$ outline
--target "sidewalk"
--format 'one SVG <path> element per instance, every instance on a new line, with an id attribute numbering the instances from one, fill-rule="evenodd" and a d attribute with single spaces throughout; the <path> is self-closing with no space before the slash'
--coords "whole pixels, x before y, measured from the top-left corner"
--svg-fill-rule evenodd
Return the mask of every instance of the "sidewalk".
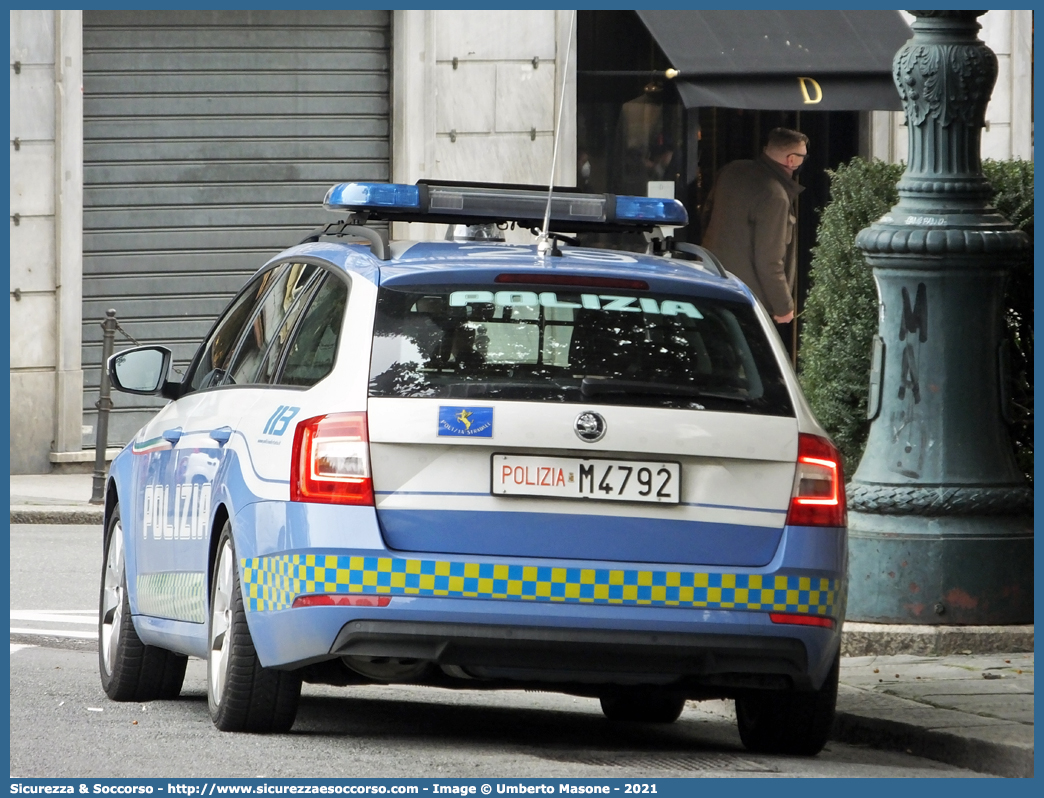
<path id="1" fill-rule="evenodd" d="M 47 475 L 10 475 L 10 523 L 61 524 L 101 524 L 103 517 L 103 505 L 92 505 L 89 501 L 92 494 L 93 474 L 51 474 Z"/>
<path id="2" fill-rule="evenodd" d="M 907 655 L 843 657 L 833 739 L 902 751 L 986 773 L 1012 777 L 1033 777 L 1034 740 L 1034 653 L 975 654 L 928 657 Z"/>
<path id="3" fill-rule="evenodd" d="M 1033 777 L 1033 653 L 986 654 L 970 652 L 945 656 L 917 656 L 909 654 L 843 657 L 834 740 L 908 752 L 985 773 L 1014 777 Z M 62 474 L 41 476 L 11 476 L 11 523 L 62 524 L 102 524 L 102 506 L 91 504 L 92 474 Z M 867 624 L 846 624 L 846 634 L 857 634 Z"/>

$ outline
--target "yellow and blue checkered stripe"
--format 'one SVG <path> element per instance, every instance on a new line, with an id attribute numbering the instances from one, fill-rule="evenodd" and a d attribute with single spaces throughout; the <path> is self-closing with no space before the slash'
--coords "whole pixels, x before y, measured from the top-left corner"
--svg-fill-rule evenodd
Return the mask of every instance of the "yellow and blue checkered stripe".
<path id="1" fill-rule="evenodd" d="M 527 601 L 775 611 L 835 617 L 839 580 L 797 575 L 766 575 L 733 573 L 627 569 L 567 568 L 401 558 L 322 555 L 282 555 L 242 560 L 244 596 L 251 611 L 271 611 L 289 608 L 297 596 L 324 593 L 432 596 Z"/>

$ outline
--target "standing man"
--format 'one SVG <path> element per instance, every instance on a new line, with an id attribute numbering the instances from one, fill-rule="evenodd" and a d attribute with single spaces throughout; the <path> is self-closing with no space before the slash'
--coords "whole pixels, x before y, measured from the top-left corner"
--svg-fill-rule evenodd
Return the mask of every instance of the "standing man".
<path id="1" fill-rule="evenodd" d="M 703 214 L 704 231 L 703 244 L 720 258 L 725 267 L 745 283 L 762 303 L 778 325 L 788 325 L 794 318 L 792 289 L 797 260 L 796 241 L 797 197 L 803 189 L 793 177 L 808 154 L 808 136 L 782 127 L 771 130 L 763 153 L 755 160 L 732 161 L 721 170 L 705 203 Z M 779 329 L 788 350 L 791 342 L 784 329 Z"/>

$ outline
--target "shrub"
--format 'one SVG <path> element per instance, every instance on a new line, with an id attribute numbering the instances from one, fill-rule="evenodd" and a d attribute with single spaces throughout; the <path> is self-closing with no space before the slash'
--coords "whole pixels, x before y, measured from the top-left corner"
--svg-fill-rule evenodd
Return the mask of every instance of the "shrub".
<path id="1" fill-rule="evenodd" d="M 879 218 L 899 201 L 896 185 L 905 167 L 857 158 L 829 173 L 831 181 L 831 201 L 822 211 L 810 272 L 811 287 L 802 315 L 802 335 L 799 362 L 801 383 L 817 419 L 831 435 L 844 456 L 846 473 L 851 476 L 861 458 L 871 423 L 866 418 L 872 340 L 877 331 L 877 294 L 871 270 L 855 245 L 856 234 Z M 1031 483 L 1033 476 L 1033 274 L 1031 253 L 1013 268 L 1005 296 L 1007 332 L 1011 356 L 1013 422 L 1009 428 L 1017 462 Z M 984 161 L 983 170 L 994 189 L 993 204 L 1017 227 L 1032 237 L 1033 229 L 1033 163 L 1025 161 Z"/>
<path id="2" fill-rule="evenodd" d="M 1011 360 L 1012 390 L 1012 420 L 1010 431 L 1015 454 L 1019 466 L 1032 485 L 1033 479 L 1033 268 L 1032 246 L 1033 236 L 1034 162 L 1021 160 L 1003 161 L 985 160 L 982 169 L 994 189 L 993 204 L 1008 220 L 1030 237 L 1031 249 L 1011 270 L 1006 288 L 1005 304 L 1007 335 Z"/>
<path id="3" fill-rule="evenodd" d="M 877 330 L 877 294 L 871 270 L 855 245 L 855 234 L 885 214 L 898 200 L 897 185 L 903 166 L 856 158 L 830 172 L 831 200 L 822 211 L 810 272 L 811 287 L 802 314 L 802 332 L 799 362 L 802 386 L 816 416 L 844 455 L 846 475 L 855 472 L 870 427 L 866 417 L 871 346 Z"/>

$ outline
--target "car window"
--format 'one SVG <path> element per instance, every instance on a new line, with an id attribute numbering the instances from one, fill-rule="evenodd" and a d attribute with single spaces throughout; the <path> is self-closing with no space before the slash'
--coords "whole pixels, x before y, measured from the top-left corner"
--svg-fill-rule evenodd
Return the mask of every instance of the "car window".
<path id="1" fill-rule="evenodd" d="M 348 287 L 345 281 L 327 272 L 294 331 L 286 352 L 278 383 L 295 386 L 309 386 L 314 385 L 329 374 L 334 364 L 348 296 Z"/>
<path id="2" fill-rule="evenodd" d="M 401 288 L 384 286 L 379 291 L 371 367 L 370 396 L 492 399 L 600 403 L 694 408 L 793 416 L 788 390 L 766 336 L 750 305 L 723 299 L 639 292 L 588 290 L 500 290 L 502 286 L 433 286 Z"/>
<path id="3" fill-rule="evenodd" d="M 325 273 L 320 268 L 316 268 L 293 302 L 263 357 L 261 367 L 256 378 L 256 382 L 266 384 L 275 381 L 278 368 L 291 340 L 295 328 L 323 279 Z"/>
<path id="4" fill-rule="evenodd" d="M 192 390 L 199 390 L 221 384 L 229 368 L 239 340 L 255 309 L 260 303 L 282 268 L 278 266 L 264 272 L 253 279 L 232 301 L 202 345 L 202 350 L 189 377 L 189 385 Z"/>
<path id="5" fill-rule="evenodd" d="M 275 350 L 273 354 L 277 358 L 280 347 L 272 344 L 285 343 L 299 312 L 294 310 L 295 304 L 319 268 L 313 264 L 291 263 L 278 277 L 262 301 L 256 308 L 225 377 L 225 384 L 247 384 L 257 382 L 268 382 L 271 376 L 265 356 L 269 349 Z M 276 363 L 271 363 L 272 371 Z"/>

